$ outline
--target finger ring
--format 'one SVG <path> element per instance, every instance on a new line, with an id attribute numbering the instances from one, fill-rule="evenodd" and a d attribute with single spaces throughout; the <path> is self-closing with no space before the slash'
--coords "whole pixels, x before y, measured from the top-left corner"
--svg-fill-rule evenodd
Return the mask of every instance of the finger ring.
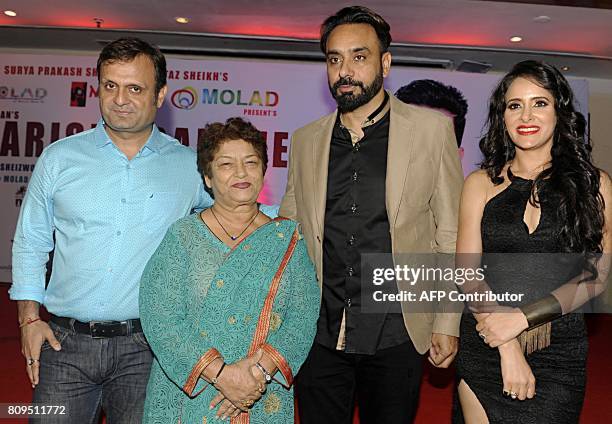
<path id="1" fill-rule="evenodd" d="M 242 404 L 245 407 L 251 407 L 254 403 L 254 401 L 252 400 L 245 400 L 247 401 L 243 401 Z"/>
<path id="2" fill-rule="evenodd" d="M 510 392 L 509 391 L 504 389 L 503 392 L 503 396 L 508 397 L 510 396 Z"/>
<path id="3" fill-rule="evenodd" d="M 258 390 L 260 393 L 264 393 L 265 391 L 265 387 L 264 387 L 260 385 L 259 387 L 258 385 Z"/>
<path id="4" fill-rule="evenodd" d="M 32 366 L 34 363 L 39 361 L 39 359 L 29 358 L 28 357 L 27 362 L 28 366 Z"/>
<path id="5" fill-rule="evenodd" d="M 478 334 L 481 339 L 486 343 L 486 335 L 484 333 L 480 332 Z"/>
<path id="6" fill-rule="evenodd" d="M 510 396 L 513 400 L 516 399 L 517 399 L 518 395 L 518 394 L 512 391 L 510 391 Z"/>

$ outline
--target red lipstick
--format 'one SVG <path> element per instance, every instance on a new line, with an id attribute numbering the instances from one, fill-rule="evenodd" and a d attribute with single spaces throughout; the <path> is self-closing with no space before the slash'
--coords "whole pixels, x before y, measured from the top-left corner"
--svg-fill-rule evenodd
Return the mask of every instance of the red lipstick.
<path id="1" fill-rule="evenodd" d="M 533 125 L 527 126 L 529 125 L 522 125 L 516 128 L 516 130 L 519 135 L 532 135 L 540 131 L 540 127 Z"/>

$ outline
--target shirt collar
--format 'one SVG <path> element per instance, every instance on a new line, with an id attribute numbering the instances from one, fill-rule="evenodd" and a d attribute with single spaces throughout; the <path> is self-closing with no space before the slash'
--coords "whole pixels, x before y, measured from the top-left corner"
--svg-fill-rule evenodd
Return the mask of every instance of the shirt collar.
<path id="1" fill-rule="evenodd" d="M 385 89 L 384 93 L 384 97 L 383 101 L 379 107 L 373 112 L 362 122 L 361 127 L 365 128 L 378 122 L 390 111 L 390 107 L 389 94 Z M 345 128 L 342 122 L 341 116 L 338 112 L 337 119 L 340 125 Z"/>
<path id="2" fill-rule="evenodd" d="M 141 150 L 146 148 L 158 154 L 162 145 L 162 140 L 161 133 L 158 128 L 154 123 L 153 127 L 150 135 L 147 141 Z M 101 117 L 96 126 L 95 133 L 95 141 L 96 147 L 101 148 L 111 143 L 113 143 L 105 129 L 103 117 L 102 119 Z"/>
<path id="3" fill-rule="evenodd" d="M 384 97 L 383 101 L 379 107 L 371 114 L 367 118 L 362 125 L 362 129 L 377 122 L 384 117 L 386 113 L 390 110 L 389 94 L 384 90 Z"/>

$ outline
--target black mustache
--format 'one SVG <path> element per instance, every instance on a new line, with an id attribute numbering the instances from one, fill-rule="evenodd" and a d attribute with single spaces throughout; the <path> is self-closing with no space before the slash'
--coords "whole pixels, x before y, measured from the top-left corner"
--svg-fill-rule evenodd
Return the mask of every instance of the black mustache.
<path id="1" fill-rule="evenodd" d="M 340 78 L 340 79 L 334 83 L 333 88 L 335 91 L 339 89 L 341 87 L 339 86 L 347 85 L 359 87 L 363 89 L 364 89 L 364 85 L 361 81 L 357 81 L 347 77 Z"/>

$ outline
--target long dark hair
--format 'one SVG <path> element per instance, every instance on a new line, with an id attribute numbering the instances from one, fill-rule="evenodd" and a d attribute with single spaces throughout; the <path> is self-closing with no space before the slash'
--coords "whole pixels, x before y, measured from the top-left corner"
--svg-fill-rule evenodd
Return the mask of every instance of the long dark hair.
<path id="1" fill-rule="evenodd" d="M 548 185 L 561 199 L 557 214 L 562 227 L 558 235 L 563 250 L 567 252 L 593 254 L 602 252 L 602 248 L 604 217 L 603 212 L 604 202 L 600 192 L 600 171 L 592 164 L 591 147 L 585 133 L 586 123 L 583 115 L 574 108 L 574 96 L 566 78 L 554 67 L 543 62 L 527 60 L 516 64 L 497 86 L 491 97 L 485 135 L 480 141 L 480 148 L 485 158 L 479 167 L 485 170 L 493 183 L 497 185 L 505 181 L 501 173 L 505 165 L 515 157 L 515 147 L 506 130 L 504 122 L 504 112 L 506 107 L 505 96 L 510 85 L 518 77 L 526 78 L 550 92 L 554 98 L 554 106 L 557 119 L 551 151 L 551 166 L 540 173 L 534 181 L 532 195 L 530 202 L 534 205 L 539 204 L 536 194 L 540 192 L 545 179 Z"/>

